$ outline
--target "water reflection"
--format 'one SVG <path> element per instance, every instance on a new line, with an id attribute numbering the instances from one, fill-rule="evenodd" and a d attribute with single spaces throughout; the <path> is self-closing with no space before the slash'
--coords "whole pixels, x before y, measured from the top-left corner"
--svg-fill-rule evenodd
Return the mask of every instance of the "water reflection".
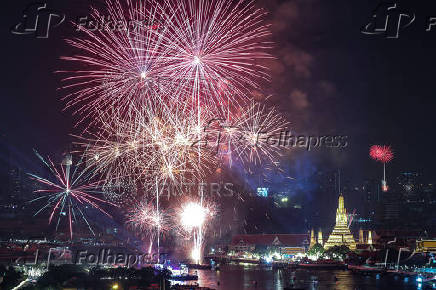
<path id="1" fill-rule="evenodd" d="M 311 289 L 316 290 L 327 289 L 344 290 L 375 289 L 379 290 L 384 289 L 396 289 L 400 290 L 417 289 L 412 278 L 410 282 L 393 277 L 382 277 L 378 279 L 374 276 L 364 276 L 341 270 L 332 271 L 318 270 L 320 271 L 297 270 L 285 270 L 273 269 L 269 267 L 250 264 L 229 264 L 227 265 L 222 265 L 219 271 L 205 270 L 196 270 L 199 278 L 197 282 L 200 286 L 207 287 L 214 289 L 237 290 L 245 289 L 262 290 L 281 290 L 287 287 L 298 289 Z M 184 284 L 193 284 L 191 281 Z M 190 272 L 195 274 L 195 271 Z"/>

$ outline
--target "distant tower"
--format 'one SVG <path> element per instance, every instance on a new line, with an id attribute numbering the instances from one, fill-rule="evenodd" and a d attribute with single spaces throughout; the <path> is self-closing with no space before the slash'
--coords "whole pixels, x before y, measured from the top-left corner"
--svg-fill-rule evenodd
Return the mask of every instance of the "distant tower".
<path id="1" fill-rule="evenodd" d="M 359 243 L 361 244 L 365 244 L 364 238 L 363 231 L 361 228 L 359 231 Z"/>
<path id="2" fill-rule="evenodd" d="M 346 210 L 344 206 L 344 197 L 340 194 L 338 202 L 338 206 L 336 216 L 336 224 L 326 243 L 324 247 L 327 249 L 335 246 L 339 246 L 343 245 L 348 246 L 352 250 L 356 250 L 356 243 L 353 236 L 350 231 L 348 227 L 347 215 Z"/>
<path id="3" fill-rule="evenodd" d="M 372 232 L 371 229 L 368 233 L 368 239 L 367 243 L 370 245 L 374 244 L 373 243 L 372 238 Z"/>
<path id="4" fill-rule="evenodd" d="M 319 229 L 318 234 L 318 243 L 323 246 L 324 245 L 323 240 L 323 236 L 322 231 L 323 230 Z"/>
<path id="5" fill-rule="evenodd" d="M 316 244 L 315 233 L 313 227 L 311 231 L 310 243 L 309 248 L 311 248 Z"/>
<path id="6" fill-rule="evenodd" d="M 73 156 L 69 153 L 67 154 L 66 155 L 62 161 L 62 165 L 67 166 L 71 166 L 73 162 L 72 157 Z"/>

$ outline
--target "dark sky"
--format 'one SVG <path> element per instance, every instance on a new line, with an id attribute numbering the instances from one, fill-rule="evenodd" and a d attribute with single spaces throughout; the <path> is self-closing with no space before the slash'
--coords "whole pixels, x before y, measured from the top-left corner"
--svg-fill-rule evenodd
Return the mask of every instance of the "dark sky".
<path id="1" fill-rule="evenodd" d="M 416 15 L 415 23 L 401 31 L 399 39 L 388 39 L 383 35 L 364 35 L 359 31 L 369 20 L 379 1 L 316 0 L 288 1 L 265 0 L 257 2 L 270 11 L 275 48 L 273 53 L 278 59 L 271 64 L 272 82 L 265 90 L 272 95 L 270 100 L 284 113 L 297 131 L 305 134 L 336 135 L 349 135 L 349 147 L 342 151 L 322 149 L 307 153 L 297 150 L 292 152 L 287 162 L 291 164 L 297 159 L 309 159 L 319 169 L 343 168 L 344 174 L 355 180 L 378 176 L 382 168 L 368 159 L 368 147 L 373 144 L 391 144 L 397 156 L 389 167 L 389 174 L 394 175 L 406 170 L 422 172 L 430 180 L 435 180 L 434 132 L 436 101 L 436 31 L 425 33 L 427 17 L 436 15 L 436 3 L 397 2 L 400 8 Z M 71 54 L 71 50 L 63 40 L 76 34 L 69 22 L 87 14 L 91 1 L 80 0 L 70 1 L 48 1 L 48 7 L 66 13 L 66 21 L 58 27 L 50 29 L 49 39 L 37 39 L 32 35 L 13 35 L 9 29 L 22 19 L 22 11 L 32 1 L 8 0 L 2 3 L 1 32 L 3 58 L 2 62 L 0 94 L 2 99 L 0 110 L 0 133 L 4 134 L 15 152 L 30 163 L 37 162 L 32 152 L 33 147 L 46 154 L 61 152 L 71 140 L 69 134 L 75 132 L 71 111 L 63 111 L 62 92 L 57 90 L 60 85 L 60 77 L 53 72 L 64 67 L 59 57 Z"/>

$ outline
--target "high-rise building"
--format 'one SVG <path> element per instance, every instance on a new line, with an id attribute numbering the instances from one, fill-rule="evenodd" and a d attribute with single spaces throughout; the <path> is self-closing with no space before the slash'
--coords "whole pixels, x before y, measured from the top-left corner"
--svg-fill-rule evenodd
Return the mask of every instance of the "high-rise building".
<path id="1" fill-rule="evenodd" d="M 421 191 L 420 188 L 420 181 L 421 177 L 419 173 L 413 172 L 402 172 L 397 178 L 397 191 L 401 194 L 404 201 L 408 203 L 413 202 L 419 200 Z"/>
<path id="2" fill-rule="evenodd" d="M 398 221 L 400 217 L 401 204 L 401 200 L 399 194 L 395 192 L 389 191 L 383 193 L 383 220 L 384 222 L 389 224 Z"/>
<path id="3" fill-rule="evenodd" d="M 9 188 L 8 192 L 10 196 L 10 198 L 14 199 L 18 199 L 21 195 L 23 188 L 23 179 L 22 177 L 23 173 L 21 169 L 19 168 L 13 168 L 9 170 L 9 184 L 8 188 Z"/>
<path id="4" fill-rule="evenodd" d="M 257 195 L 261 197 L 268 197 L 269 188 L 261 187 L 263 188 L 257 188 Z"/>
<path id="5" fill-rule="evenodd" d="M 338 206 L 336 214 L 336 223 L 334 228 L 327 241 L 324 246 L 326 249 L 330 248 L 334 246 L 339 246 L 344 245 L 348 247 L 352 250 L 356 250 L 356 243 L 353 236 L 350 231 L 348 227 L 348 221 L 347 214 L 346 210 L 344 206 L 344 197 L 340 194 L 338 202 Z"/>
<path id="6" fill-rule="evenodd" d="M 391 224 L 399 221 L 400 216 L 401 206 L 401 196 L 398 192 L 394 192 L 390 190 L 391 191 L 383 192 L 383 222 L 386 224 Z"/>
<path id="7" fill-rule="evenodd" d="M 6 195 L 9 186 L 8 183 L 9 178 L 8 177 L 9 173 L 10 161 L 10 154 L 8 145 L 6 141 L 6 137 L 5 136 L 0 134 L 0 199 Z"/>

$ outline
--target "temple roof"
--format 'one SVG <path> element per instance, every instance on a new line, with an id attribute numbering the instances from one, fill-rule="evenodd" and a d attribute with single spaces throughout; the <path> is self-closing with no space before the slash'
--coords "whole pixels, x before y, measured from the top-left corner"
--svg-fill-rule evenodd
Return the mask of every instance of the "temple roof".
<path id="1" fill-rule="evenodd" d="M 254 234 L 252 235 L 237 235 L 233 236 L 231 244 L 233 245 L 242 244 L 248 244 L 268 246 L 302 246 L 305 241 L 308 243 L 310 238 L 309 234 Z"/>

